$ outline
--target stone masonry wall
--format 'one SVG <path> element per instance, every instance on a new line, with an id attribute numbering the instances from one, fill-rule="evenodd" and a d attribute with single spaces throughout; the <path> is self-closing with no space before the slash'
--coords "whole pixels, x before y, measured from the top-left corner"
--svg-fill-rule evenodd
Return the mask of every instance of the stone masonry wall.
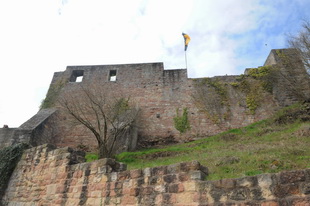
<path id="1" fill-rule="evenodd" d="M 266 174 L 236 179 L 227 179 L 215 181 L 204 180 L 208 172 L 207 168 L 202 166 L 196 161 L 181 163 L 165 166 L 133 170 L 126 170 L 126 165 L 118 163 L 111 159 L 103 159 L 89 163 L 83 163 L 83 153 L 67 148 L 56 149 L 49 145 L 43 145 L 26 151 L 11 178 L 2 203 L 10 206 L 59 205 L 128 205 L 176 205 L 180 206 L 217 205 L 222 205 L 289 206 L 303 206 L 310 205 L 310 169 L 283 172 L 276 174 Z"/>
<path id="2" fill-rule="evenodd" d="M 59 128 L 56 129 L 54 126 L 56 115 L 53 115 L 56 113 L 56 109 L 51 108 L 49 109 L 42 109 L 30 119 L 17 128 L 0 128 L 0 148 L 2 148 L 13 145 L 19 143 L 26 143 L 32 146 L 36 146 L 47 143 L 54 144 L 55 136 L 59 132 Z"/>
<path id="3" fill-rule="evenodd" d="M 11 145 L 23 142 L 28 143 L 30 142 L 32 138 L 32 130 L 17 128 L 0 128 L 0 149 L 6 147 L 11 146 Z"/>
<path id="4" fill-rule="evenodd" d="M 260 79 L 252 77 L 247 74 L 235 76 L 223 76 L 193 79 L 187 78 L 187 69 L 165 70 L 162 63 L 112 65 L 70 66 L 63 72 L 55 72 L 47 97 L 52 93 L 52 98 L 57 108 L 57 99 L 62 98 L 64 93 L 81 93 L 81 87 L 89 83 L 97 84 L 98 80 L 103 84 L 102 90 L 118 93 L 130 98 L 141 111 L 137 122 L 138 146 L 149 147 L 154 145 L 188 141 L 202 137 L 210 136 L 229 129 L 241 127 L 269 117 L 282 106 L 287 106 L 310 97 L 310 81 L 296 54 L 289 49 L 272 50 L 264 66 L 274 65 L 278 68 L 272 75 L 272 87 L 268 91 L 262 88 L 263 83 Z M 96 141 L 92 133 L 80 125 L 73 125 L 70 117 L 59 107 L 59 118 L 52 125 L 55 132 L 52 138 L 56 145 L 60 147 L 68 146 L 72 147 L 87 146 L 92 150 L 96 149 Z M 181 113 L 184 108 L 188 108 L 188 118 L 191 129 L 182 134 L 175 128 L 173 119 L 178 109 Z M 201 97 L 205 105 L 198 105 L 193 96 L 198 92 L 202 92 Z M 115 81 L 110 81 L 110 76 L 116 74 Z M 76 82 L 77 77 L 83 77 L 82 82 Z M 249 85 L 241 87 L 244 82 Z M 286 63 L 288 59 L 291 63 Z M 252 89 L 248 88 L 252 85 Z M 135 144 L 131 148 L 135 148 Z M 44 127 L 42 133 L 44 134 Z"/>

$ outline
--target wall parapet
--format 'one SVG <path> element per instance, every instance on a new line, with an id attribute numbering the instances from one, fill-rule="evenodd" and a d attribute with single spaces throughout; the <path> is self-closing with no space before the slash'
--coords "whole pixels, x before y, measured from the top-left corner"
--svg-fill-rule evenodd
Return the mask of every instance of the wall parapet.
<path id="1" fill-rule="evenodd" d="M 186 205 L 190 206 L 203 205 L 305 205 L 310 203 L 310 169 L 290 171 L 274 174 L 264 174 L 256 176 L 212 181 L 205 180 L 209 170 L 196 161 L 179 163 L 166 166 L 132 170 L 126 170 L 126 165 L 111 159 L 103 159 L 88 163 L 84 163 L 84 154 L 68 147 L 57 149 L 50 145 L 43 145 L 25 151 L 22 158 L 12 176 L 2 202 L 9 205 Z"/>

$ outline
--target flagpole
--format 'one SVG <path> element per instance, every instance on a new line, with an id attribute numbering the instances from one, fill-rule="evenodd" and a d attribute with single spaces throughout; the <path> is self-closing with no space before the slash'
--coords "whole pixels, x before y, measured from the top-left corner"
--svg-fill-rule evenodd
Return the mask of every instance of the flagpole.
<path id="1" fill-rule="evenodd" d="M 185 51 L 185 58 L 186 68 L 187 70 L 187 60 L 186 49 Z"/>
<path id="2" fill-rule="evenodd" d="M 190 38 L 187 34 L 183 33 L 182 33 L 184 40 L 184 42 L 185 46 L 184 44 L 185 48 L 184 47 L 185 54 L 185 58 L 186 68 L 187 70 L 187 57 L 186 52 L 188 44 L 190 40 Z"/>

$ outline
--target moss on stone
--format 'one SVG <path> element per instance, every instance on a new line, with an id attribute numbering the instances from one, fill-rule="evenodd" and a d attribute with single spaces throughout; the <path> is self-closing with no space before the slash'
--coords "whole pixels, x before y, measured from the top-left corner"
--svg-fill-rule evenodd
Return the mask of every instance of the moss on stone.
<path id="1" fill-rule="evenodd" d="M 248 75 L 254 78 L 261 79 L 261 78 L 266 76 L 270 74 L 272 66 L 268 65 L 266 66 L 265 66 L 257 68 L 249 69 L 248 71 Z"/>
<path id="2" fill-rule="evenodd" d="M 52 84 L 51 85 L 49 90 L 47 94 L 45 99 L 41 101 L 40 109 L 44 109 L 53 107 L 57 98 L 58 97 L 61 90 L 64 86 L 65 85 L 65 81 L 61 79 L 62 80 L 58 80 L 56 83 Z"/>
<path id="3" fill-rule="evenodd" d="M 197 91 L 193 97 L 196 105 L 200 108 L 200 111 L 204 113 L 213 123 L 218 124 L 222 123 L 224 120 L 228 120 L 231 114 L 228 91 L 227 87 L 230 85 L 222 82 L 219 78 L 203 78 L 196 82 L 195 87 Z"/>
<path id="4" fill-rule="evenodd" d="M 255 95 L 252 93 L 248 95 L 247 95 L 246 99 L 246 103 L 248 110 L 249 108 L 250 114 L 253 114 L 254 115 L 257 108 L 258 108 L 259 104 L 259 102 Z"/>
<path id="5" fill-rule="evenodd" d="M 239 87 L 240 85 L 240 83 L 238 82 L 231 82 L 230 85 L 234 87 Z"/>

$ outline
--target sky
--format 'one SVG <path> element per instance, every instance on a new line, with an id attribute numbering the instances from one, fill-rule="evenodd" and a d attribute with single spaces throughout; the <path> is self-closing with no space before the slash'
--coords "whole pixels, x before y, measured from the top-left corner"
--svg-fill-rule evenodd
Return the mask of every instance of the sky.
<path id="1" fill-rule="evenodd" d="M 188 74 L 189 78 L 202 77 L 211 77 L 221 75 L 238 75 L 243 73 L 245 68 L 254 68 L 263 65 L 271 49 L 287 48 L 286 39 L 288 34 L 295 34 L 301 27 L 302 19 L 309 19 L 308 11 L 310 7 L 310 0 L 178 0 L 26 0 L 0 0 L 0 86 L 1 90 L 0 101 L 0 128 L 5 124 L 11 127 L 18 127 L 38 112 L 41 102 L 45 96 L 55 71 L 65 71 L 67 65 L 96 65 L 163 62 L 165 69 L 179 69 L 186 68 L 183 36 L 182 32 L 187 33 L 191 38 L 186 54 Z"/>

